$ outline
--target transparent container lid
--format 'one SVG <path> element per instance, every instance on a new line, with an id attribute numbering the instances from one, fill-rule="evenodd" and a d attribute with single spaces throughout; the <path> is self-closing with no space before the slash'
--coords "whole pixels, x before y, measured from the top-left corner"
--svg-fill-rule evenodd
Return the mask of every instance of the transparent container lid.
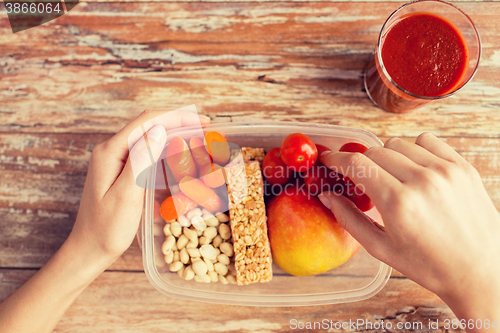
<path id="1" fill-rule="evenodd" d="M 242 286 L 230 284 L 214 283 L 207 284 L 184 280 L 175 273 L 170 272 L 161 252 L 161 246 L 166 237 L 154 234 L 155 224 L 159 220 L 153 221 L 154 198 L 163 201 L 169 193 L 156 180 L 161 178 L 162 169 L 156 164 L 151 170 L 147 180 L 144 212 L 138 237 L 142 250 L 145 273 L 153 286 L 165 295 L 185 299 L 212 303 L 257 306 L 305 306 L 352 302 L 366 299 L 373 296 L 380 291 L 387 282 L 391 274 L 391 268 L 370 255 L 362 247 L 351 259 L 341 266 L 319 275 L 302 277 L 293 276 L 286 273 L 273 263 L 273 278 L 271 282 L 250 284 Z M 382 146 L 382 142 L 373 134 L 364 130 L 330 125 L 286 122 L 268 122 L 264 123 L 227 123 L 213 124 L 203 127 L 203 132 L 218 131 L 230 142 L 242 147 L 252 147 L 269 149 L 280 146 L 282 140 L 291 133 L 302 133 L 307 135 L 317 144 L 323 145 L 335 151 L 348 142 L 358 142 L 368 147 L 375 146 Z M 188 140 L 199 132 L 199 128 L 186 127 L 168 131 L 166 143 L 176 135 Z M 366 213 L 381 222 L 380 213 L 374 208 Z"/>

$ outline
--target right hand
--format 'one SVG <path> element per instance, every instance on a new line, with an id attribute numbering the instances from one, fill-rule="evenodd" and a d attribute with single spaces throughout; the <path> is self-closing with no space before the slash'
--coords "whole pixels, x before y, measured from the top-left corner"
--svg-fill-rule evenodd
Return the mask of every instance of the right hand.
<path id="1" fill-rule="evenodd" d="M 382 216 L 384 226 L 375 222 L 362 212 L 347 198 L 326 191 L 320 195 L 321 201 L 332 210 L 339 223 L 359 241 L 370 254 L 393 267 L 411 279 L 440 296 L 452 309 L 459 318 L 472 319 L 497 319 L 500 326 L 500 216 L 488 195 L 475 168 L 449 146 L 431 134 L 425 132 L 417 138 L 416 145 L 400 139 L 389 139 L 383 148 L 377 147 L 368 149 L 365 154 L 337 152 L 324 153 L 320 159 L 326 166 L 338 170 L 354 170 L 347 175 L 357 184 L 362 184 Z M 371 171 L 372 177 L 359 178 L 361 167 Z"/>

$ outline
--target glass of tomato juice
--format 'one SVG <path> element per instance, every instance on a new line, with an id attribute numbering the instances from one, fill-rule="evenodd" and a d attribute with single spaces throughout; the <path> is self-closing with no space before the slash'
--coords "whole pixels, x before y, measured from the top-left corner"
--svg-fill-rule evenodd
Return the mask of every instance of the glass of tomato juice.
<path id="1" fill-rule="evenodd" d="M 364 81 L 366 91 L 373 103 L 385 110 L 398 113 L 403 113 L 420 107 L 434 100 L 448 97 L 463 87 L 474 75 L 478 67 L 481 51 L 480 37 L 472 21 L 464 12 L 452 5 L 438 0 L 420 0 L 404 5 L 391 14 L 384 24 L 380 33 L 377 46 L 373 55 L 365 70 Z"/>

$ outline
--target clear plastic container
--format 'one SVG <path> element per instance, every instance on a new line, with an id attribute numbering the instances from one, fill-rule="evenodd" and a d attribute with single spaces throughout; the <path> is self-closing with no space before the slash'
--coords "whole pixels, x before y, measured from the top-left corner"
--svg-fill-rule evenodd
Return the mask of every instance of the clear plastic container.
<path id="1" fill-rule="evenodd" d="M 165 191 L 156 182 L 162 170 L 154 166 L 149 174 L 146 192 L 144 215 L 138 237 L 142 248 L 145 273 L 153 286 L 165 295 L 190 300 L 214 303 L 254 306 L 305 306 L 351 302 L 366 299 L 378 293 L 387 282 L 391 274 L 391 268 L 368 254 L 362 247 L 352 259 L 341 266 L 319 275 L 304 277 L 290 276 L 273 263 L 273 278 L 271 282 L 250 284 L 245 286 L 217 283 L 204 284 L 193 281 L 186 281 L 174 273 L 169 272 L 168 267 L 164 262 L 160 247 L 164 240 L 164 236 L 155 236 L 153 216 L 154 198 L 166 196 Z M 229 123 L 213 124 L 202 128 L 204 132 L 217 131 L 224 135 L 228 141 L 243 147 L 261 147 L 267 150 L 280 146 L 282 139 L 292 133 L 302 133 L 307 135 L 316 143 L 337 150 L 346 142 L 358 142 L 368 147 L 382 145 L 381 141 L 371 133 L 360 129 L 318 124 L 283 122 L 267 122 L 265 123 Z M 167 140 L 177 136 L 188 139 L 200 130 L 191 128 L 180 128 L 168 132 Z M 367 213 L 377 219 L 381 218 L 375 208 Z"/>

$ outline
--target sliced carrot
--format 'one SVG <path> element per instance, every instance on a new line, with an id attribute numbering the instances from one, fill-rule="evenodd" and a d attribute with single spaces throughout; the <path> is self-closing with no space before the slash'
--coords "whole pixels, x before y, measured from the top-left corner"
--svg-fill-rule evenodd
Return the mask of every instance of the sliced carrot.
<path id="1" fill-rule="evenodd" d="M 194 137 L 192 138 L 191 138 L 189 143 L 191 150 L 192 155 L 195 162 L 197 166 L 201 169 L 202 166 L 212 163 L 211 162 L 210 156 L 206 149 L 204 144 L 201 139 L 197 138 L 198 137 Z"/>
<path id="2" fill-rule="evenodd" d="M 230 151 L 229 146 L 226 139 L 219 133 L 215 131 L 212 131 L 205 134 L 204 143 L 207 148 L 210 155 L 215 163 L 222 165 L 225 165 L 229 161 L 230 157 Z"/>
<path id="3" fill-rule="evenodd" d="M 204 184 L 201 180 L 190 177 L 185 177 L 179 182 L 179 186 L 182 192 L 188 197 L 206 209 L 212 212 L 219 212 L 227 210 L 227 205 L 224 205 L 223 201 L 211 188 Z"/>
<path id="4" fill-rule="evenodd" d="M 176 136 L 169 143 L 167 147 L 166 154 L 166 161 L 176 181 L 179 182 L 184 176 L 197 177 L 197 169 L 187 143 L 181 138 Z"/>
<path id="5" fill-rule="evenodd" d="M 224 172 L 226 171 L 218 164 L 212 163 L 204 165 L 200 169 L 200 179 L 208 186 L 212 188 L 216 188 L 226 183 L 225 176 Z"/>
<path id="6" fill-rule="evenodd" d="M 186 213 L 197 206 L 196 202 L 195 202 L 181 192 L 180 192 L 171 196 L 164 200 L 160 208 L 160 213 L 163 219 L 170 221 L 176 219 L 181 215 Z"/>

